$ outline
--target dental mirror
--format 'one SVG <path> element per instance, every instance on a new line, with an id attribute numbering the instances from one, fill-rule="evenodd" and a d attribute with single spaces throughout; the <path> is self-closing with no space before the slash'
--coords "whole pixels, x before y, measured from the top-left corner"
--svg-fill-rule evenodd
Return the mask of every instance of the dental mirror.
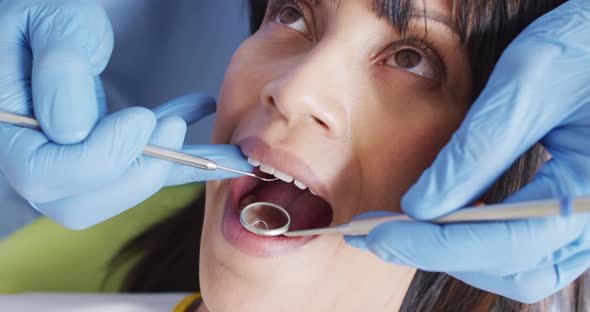
<path id="1" fill-rule="evenodd" d="M 250 232 L 263 236 L 276 236 L 281 235 L 287 232 L 291 223 L 291 219 L 289 213 L 282 206 L 267 202 L 255 202 L 246 206 L 240 213 L 240 223 Z"/>
<path id="2" fill-rule="evenodd" d="M 290 237 L 307 236 L 327 234 L 356 235 L 365 235 L 378 226 L 386 222 L 403 220 L 404 221 L 415 221 L 406 215 L 400 214 L 381 217 L 359 219 L 332 227 L 328 227 L 290 231 L 291 219 L 287 210 L 276 204 L 265 202 L 255 202 L 245 207 L 240 214 L 240 222 L 248 230 L 253 233 L 264 236 L 275 236 L 282 235 Z M 440 224 L 459 222 L 480 222 L 499 221 L 556 216 L 568 217 L 574 214 L 590 214 L 590 197 L 573 197 L 534 201 L 467 207 L 430 221 L 430 222 Z"/>

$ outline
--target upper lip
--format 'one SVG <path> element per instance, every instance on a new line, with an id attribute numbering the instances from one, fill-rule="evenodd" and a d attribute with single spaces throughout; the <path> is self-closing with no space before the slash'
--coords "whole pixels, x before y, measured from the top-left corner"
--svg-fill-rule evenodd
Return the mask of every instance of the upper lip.
<path id="1" fill-rule="evenodd" d="M 302 160 L 295 155 L 285 150 L 273 148 L 261 139 L 256 137 L 247 137 L 236 143 L 241 149 L 243 154 L 250 158 L 256 159 L 262 163 L 272 167 L 293 177 L 303 183 L 311 190 L 319 196 L 330 202 L 329 198 L 327 198 L 328 191 L 326 185 L 319 180 L 310 167 Z"/>

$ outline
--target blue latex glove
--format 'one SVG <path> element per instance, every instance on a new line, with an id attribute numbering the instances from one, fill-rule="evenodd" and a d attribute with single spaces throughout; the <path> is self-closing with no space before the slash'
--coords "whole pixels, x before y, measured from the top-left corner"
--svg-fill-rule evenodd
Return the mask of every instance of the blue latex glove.
<path id="1" fill-rule="evenodd" d="M 554 157 L 544 165 L 531 183 L 509 198 L 507 202 L 585 195 L 590 194 L 590 3 L 586 0 L 571 0 L 531 24 L 507 49 L 499 61 L 484 91 L 471 108 L 464 122 L 432 165 L 402 199 L 402 207 L 405 213 L 417 219 L 427 220 L 449 213 L 474 201 L 522 154 L 539 140 Z M 484 224 L 457 224 L 440 226 L 426 223 L 392 222 L 376 228 L 366 237 L 346 237 L 351 245 L 370 250 L 386 261 L 412 266 L 428 271 L 445 272 L 473 286 L 526 303 L 536 302 L 567 285 L 590 267 L 590 220 L 588 216 L 577 215 L 569 218 L 553 218 Z"/>
<path id="2" fill-rule="evenodd" d="M 147 144 L 175 150 L 181 149 L 188 125 L 215 111 L 215 104 L 212 98 L 200 95 L 189 95 L 165 104 L 153 112 L 144 108 L 134 107 L 106 116 L 105 96 L 98 76 L 108 63 L 113 47 L 113 35 L 110 23 L 102 7 L 93 1 L 7 0 L 0 2 L 0 104 L 0 110 L 33 116 L 39 120 L 44 133 L 0 123 L 0 169 L 12 187 L 42 213 L 69 228 L 80 229 L 93 225 L 128 209 L 148 198 L 163 186 L 198 181 L 227 178 L 236 176 L 222 171 L 210 171 L 175 165 L 170 162 L 142 156 L 142 149 Z M 185 151 L 201 155 L 201 151 L 223 165 L 244 170 L 252 169 L 235 146 L 193 146 Z"/>

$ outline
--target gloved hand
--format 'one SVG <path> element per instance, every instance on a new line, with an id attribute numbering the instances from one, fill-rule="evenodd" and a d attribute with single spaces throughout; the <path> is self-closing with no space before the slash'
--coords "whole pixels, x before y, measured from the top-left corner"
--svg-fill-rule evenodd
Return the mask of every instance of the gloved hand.
<path id="1" fill-rule="evenodd" d="M 424 220 L 435 218 L 466 206 L 473 202 L 521 155 L 536 142 L 541 141 L 553 158 L 544 165 L 533 181 L 506 201 L 510 202 L 585 195 L 590 195 L 590 3 L 586 0 L 571 0 L 535 21 L 509 46 L 500 59 L 484 91 L 473 105 L 464 122 L 431 166 L 402 199 L 402 210 L 413 218 Z M 526 303 L 536 302 L 567 285 L 590 267 L 590 218 L 581 214 L 566 218 L 560 217 L 523 221 L 442 225 L 418 222 L 391 222 L 374 229 L 367 237 L 346 237 L 351 245 L 370 250 L 383 260 L 416 267 L 428 271 L 446 272 L 470 285 Z"/>
<path id="2" fill-rule="evenodd" d="M 104 10 L 95 1 L 5 0 L 0 3 L 0 110 L 33 116 L 39 120 L 44 133 L 6 124 L 0 124 L 0 169 L 15 190 L 41 212 L 69 228 L 80 229 L 93 225 L 128 209 L 149 197 L 163 186 L 203 180 L 227 178 L 233 175 L 219 171 L 209 171 L 183 166 L 141 155 L 144 145 L 149 144 L 178 151 L 182 147 L 187 125 L 213 112 L 216 106 L 212 98 L 199 95 L 189 95 L 166 104 L 153 112 L 144 108 L 134 107 L 106 116 L 105 98 L 99 75 L 107 65 L 113 46 L 112 28 Z M 207 156 L 223 165 L 245 170 L 252 170 L 237 148 L 232 146 L 194 146 L 185 151 Z"/>

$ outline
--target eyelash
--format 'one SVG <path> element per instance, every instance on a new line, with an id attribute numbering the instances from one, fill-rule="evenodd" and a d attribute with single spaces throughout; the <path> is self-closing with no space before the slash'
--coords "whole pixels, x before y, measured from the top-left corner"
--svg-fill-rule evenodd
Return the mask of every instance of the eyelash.
<path id="1" fill-rule="evenodd" d="M 275 19 L 287 3 L 295 6 L 302 14 L 304 16 L 306 15 L 302 12 L 305 12 L 301 4 L 300 5 L 300 0 L 267 0 L 267 6 L 269 9 L 268 18 L 271 19 Z"/>
<path id="2" fill-rule="evenodd" d="M 409 36 L 391 44 L 381 52 L 377 54 L 378 62 L 384 64 L 388 58 L 393 56 L 395 52 L 400 51 L 404 46 L 413 48 L 419 51 L 434 68 L 435 74 L 441 81 L 445 79 L 446 75 L 446 69 L 445 62 L 432 47 L 435 45 L 426 38 L 420 38 L 412 36 Z M 268 14 L 267 19 L 271 20 L 276 19 L 285 5 L 290 4 L 294 6 L 305 16 L 304 10 L 301 4 L 301 0 L 267 0 Z M 388 57 L 383 57 L 384 54 Z"/>
<path id="3" fill-rule="evenodd" d="M 308 18 L 306 18 L 306 12 L 301 3 L 301 0 L 267 0 L 268 14 L 265 18 L 266 21 L 272 20 L 276 20 L 283 9 L 290 5 L 294 8 L 298 10 L 302 16 L 307 29 L 311 30 L 310 24 L 308 22 Z M 307 34 L 303 34 L 310 40 L 313 41 L 315 37 L 314 33 L 312 32 Z"/>
<path id="4" fill-rule="evenodd" d="M 441 58 L 434 48 L 430 48 L 435 45 L 426 38 L 420 38 L 412 36 L 409 36 L 393 43 L 388 46 L 381 52 L 377 54 L 376 59 L 378 59 L 377 63 L 381 64 L 385 64 L 389 58 L 406 47 L 412 48 L 416 50 L 427 59 L 427 60 L 433 67 L 435 74 L 441 81 L 445 79 L 446 75 L 446 71 L 445 62 Z"/>

